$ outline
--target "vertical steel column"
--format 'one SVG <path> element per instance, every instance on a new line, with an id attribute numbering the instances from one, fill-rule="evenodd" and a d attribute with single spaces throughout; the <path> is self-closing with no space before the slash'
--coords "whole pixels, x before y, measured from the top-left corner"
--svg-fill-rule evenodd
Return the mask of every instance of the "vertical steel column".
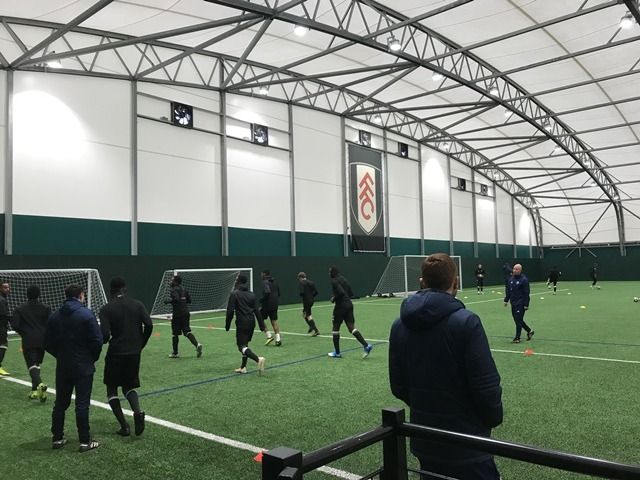
<path id="1" fill-rule="evenodd" d="M 226 116 L 226 91 L 220 91 L 220 108 L 221 150 L 221 238 L 222 242 L 221 249 L 222 256 L 229 256 L 229 231 L 228 208 L 228 174 L 227 151 Z M 223 70 L 222 61 L 220 66 L 221 82 L 223 81 Z"/>
<path id="2" fill-rule="evenodd" d="M 343 253 L 345 257 L 349 257 L 349 238 L 348 225 L 349 207 L 347 194 L 349 187 L 347 184 L 348 179 L 347 170 L 348 167 L 346 153 L 347 143 L 346 145 L 345 116 L 340 116 L 341 128 L 341 147 L 342 153 L 341 157 L 342 187 L 343 221 Z"/>
<path id="3" fill-rule="evenodd" d="M 626 239 L 624 219 L 624 215 L 622 205 L 620 201 L 614 202 L 614 209 L 616 213 L 618 227 L 619 239 L 619 247 L 621 256 L 626 256 Z"/>
<path id="4" fill-rule="evenodd" d="M 13 106 L 14 72 L 8 69 L 6 78 L 5 115 L 6 132 L 5 155 L 5 187 L 4 198 L 5 202 L 4 223 L 4 251 L 5 255 L 13 255 L 13 220 L 12 216 L 13 212 L 13 119 Z"/>
<path id="5" fill-rule="evenodd" d="M 512 222 L 513 244 L 513 254 L 514 258 L 517 258 L 517 241 L 516 230 L 515 207 L 515 200 L 513 196 L 511 198 L 511 214 Z"/>
<path id="6" fill-rule="evenodd" d="M 498 216 L 497 207 L 498 209 L 497 192 L 498 186 L 494 183 L 493 187 L 494 197 L 493 195 L 494 203 L 494 224 L 495 246 L 495 251 L 496 259 L 500 257 L 499 239 Z"/>
<path id="7" fill-rule="evenodd" d="M 418 177 L 419 197 L 419 205 L 420 227 L 420 255 L 425 255 L 425 249 L 424 242 L 425 244 L 424 219 L 423 191 L 423 178 L 422 157 L 422 153 L 421 146 L 422 145 L 418 144 L 418 161 L 419 173 Z"/>
<path id="8" fill-rule="evenodd" d="M 384 215 L 385 229 L 385 248 L 387 257 L 391 257 L 391 242 L 389 218 L 389 199 L 388 164 L 387 141 L 387 137 L 386 130 L 383 129 L 383 152 L 382 161 L 384 162 L 383 167 L 383 173 L 384 177 L 383 182 Z"/>
<path id="9" fill-rule="evenodd" d="M 290 249 L 291 256 L 297 256 L 296 237 L 296 213 L 295 190 L 295 176 L 293 130 L 293 107 L 291 103 L 288 103 L 288 120 L 289 142 L 290 181 L 290 207 L 291 229 L 291 244 Z"/>
<path id="10" fill-rule="evenodd" d="M 137 152 L 138 148 L 137 107 L 137 80 L 132 80 L 130 84 L 131 105 L 130 120 L 130 187 L 131 223 L 131 255 L 134 256 L 138 255 L 138 161 L 138 157 Z"/>
<path id="11" fill-rule="evenodd" d="M 449 238 L 450 236 L 449 245 L 449 254 L 454 255 L 453 230 L 453 197 L 451 183 L 451 160 L 449 156 L 446 156 L 447 162 L 448 183 L 449 209 Z"/>
<path id="12" fill-rule="evenodd" d="M 474 253 L 474 257 L 478 259 L 478 245 L 477 222 L 477 208 L 476 204 L 475 179 L 475 172 L 472 168 L 471 172 L 472 204 L 472 211 L 473 235 Z"/>

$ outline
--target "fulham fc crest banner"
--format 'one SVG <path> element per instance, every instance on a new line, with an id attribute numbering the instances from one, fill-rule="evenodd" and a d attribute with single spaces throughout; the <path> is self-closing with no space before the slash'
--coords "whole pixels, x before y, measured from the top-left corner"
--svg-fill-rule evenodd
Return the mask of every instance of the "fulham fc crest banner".
<path id="1" fill-rule="evenodd" d="M 349 156 L 350 220 L 352 247 L 353 251 L 368 252 L 385 252 L 384 209 L 382 175 L 382 164 L 381 153 L 370 149 L 349 144 Z"/>

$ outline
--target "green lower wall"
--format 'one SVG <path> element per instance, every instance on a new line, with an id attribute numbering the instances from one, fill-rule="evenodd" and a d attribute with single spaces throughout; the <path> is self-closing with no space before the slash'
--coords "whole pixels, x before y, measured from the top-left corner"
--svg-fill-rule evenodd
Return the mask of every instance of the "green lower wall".
<path id="1" fill-rule="evenodd" d="M 449 253 L 450 247 L 450 242 L 447 240 L 441 240 L 425 239 L 424 243 L 425 245 L 425 253 L 428 254 L 441 252 L 442 253 Z"/>
<path id="2" fill-rule="evenodd" d="M 130 222 L 50 217 L 19 215 L 13 215 L 13 255 L 126 255 L 130 253 L 131 235 Z"/>
<path id="3" fill-rule="evenodd" d="M 589 273 L 594 262 L 598 262 L 598 280 L 640 280 L 640 246 L 627 247 L 625 257 L 620 256 L 619 247 L 611 247 L 572 249 L 564 249 L 544 248 L 543 268 L 546 273 L 555 265 L 562 271 L 561 279 L 566 280 L 589 282 Z"/>
<path id="4" fill-rule="evenodd" d="M 339 234 L 309 233 L 307 232 L 296 232 L 296 254 L 299 256 L 342 256 L 344 251 L 343 235 Z"/>
<path id="5" fill-rule="evenodd" d="M 286 231 L 277 231 L 263 230 L 229 227 L 229 254 L 232 256 L 246 256 L 259 254 L 266 256 L 289 256 L 291 251 L 291 233 Z"/>
<path id="6" fill-rule="evenodd" d="M 420 239 L 414 239 L 396 238 L 392 237 L 390 240 L 390 253 L 392 256 L 401 255 L 420 255 L 421 251 L 420 246 Z"/>
<path id="7" fill-rule="evenodd" d="M 218 256 L 222 255 L 221 227 L 205 226 L 178 225 L 138 222 L 138 255 L 174 255 L 197 256 Z"/>

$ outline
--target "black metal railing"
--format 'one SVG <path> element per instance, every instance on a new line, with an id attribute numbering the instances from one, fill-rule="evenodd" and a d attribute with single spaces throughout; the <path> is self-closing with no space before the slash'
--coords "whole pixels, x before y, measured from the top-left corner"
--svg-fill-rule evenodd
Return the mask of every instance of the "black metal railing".
<path id="1" fill-rule="evenodd" d="M 285 447 L 279 447 L 264 453 L 262 463 L 262 480 L 302 480 L 306 473 L 379 442 L 383 443 L 383 465 L 363 478 L 374 478 L 377 474 L 381 480 L 408 480 L 408 473 L 405 437 L 417 438 L 439 442 L 443 444 L 470 448 L 503 457 L 571 472 L 606 478 L 613 480 L 640 480 L 640 466 L 624 464 L 515 443 L 447 431 L 405 422 L 405 410 L 398 408 L 387 408 L 382 410 L 382 425 L 372 430 L 348 438 L 306 454 L 298 450 Z"/>

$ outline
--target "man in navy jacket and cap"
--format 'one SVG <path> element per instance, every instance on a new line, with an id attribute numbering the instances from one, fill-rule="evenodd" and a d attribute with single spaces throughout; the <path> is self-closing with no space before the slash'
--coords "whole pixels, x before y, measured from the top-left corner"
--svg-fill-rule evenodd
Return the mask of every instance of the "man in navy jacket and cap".
<path id="1" fill-rule="evenodd" d="M 535 332 L 528 326 L 524 320 L 525 314 L 529 307 L 530 301 L 530 287 L 528 279 L 522 272 L 522 267 L 519 263 L 513 266 L 513 274 L 508 283 L 508 287 L 504 301 L 505 308 L 511 302 L 512 315 L 516 328 L 515 336 L 511 343 L 520 343 L 521 339 L 521 333 L 523 329 L 527 332 L 527 340 L 531 340 Z"/>
<path id="2" fill-rule="evenodd" d="M 393 394 L 410 406 L 411 423 L 489 438 L 492 429 L 500 424 L 503 418 L 500 377 L 491 354 L 485 332 L 478 316 L 465 308 L 464 304 L 455 298 L 459 286 L 455 263 L 443 252 L 427 257 L 422 266 L 421 290 L 404 301 L 401 307 L 400 318 L 395 321 L 391 329 L 389 359 L 390 386 Z M 443 475 L 461 480 L 482 479 L 499 480 L 499 475 L 492 456 L 480 451 L 423 440 L 411 439 L 411 450 L 420 462 L 424 479 L 441 479 Z"/>
<path id="3" fill-rule="evenodd" d="M 89 410 L 95 365 L 100 355 L 103 343 L 103 335 L 93 312 L 84 306 L 85 293 L 81 286 L 71 285 L 65 289 L 66 299 L 61 308 L 50 317 L 45 334 L 45 348 L 56 360 L 56 398 L 52 415 L 52 448 L 58 449 L 64 446 L 67 442 L 64 436 L 65 413 L 70 404 L 73 390 L 76 396 L 75 405 L 76 422 L 80 443 L 79 452 L 85 452 L 96 448 L 100 445 L 91 439 L 89 424 Z"/>

